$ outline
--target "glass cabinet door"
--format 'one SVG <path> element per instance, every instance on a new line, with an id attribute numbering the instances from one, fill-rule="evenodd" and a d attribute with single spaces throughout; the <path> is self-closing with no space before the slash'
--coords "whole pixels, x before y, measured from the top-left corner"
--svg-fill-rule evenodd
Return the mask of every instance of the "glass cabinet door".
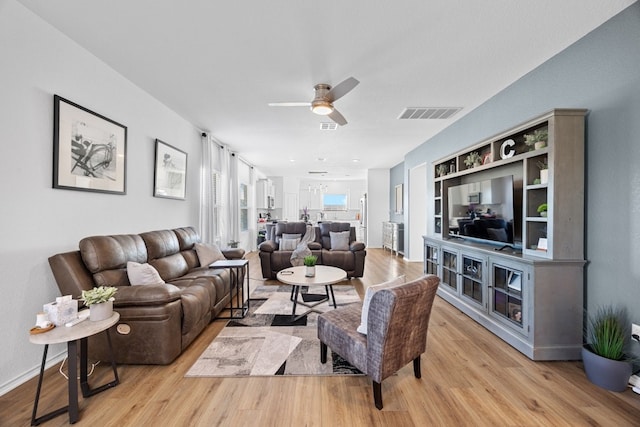
<path id="1" fill-rule="evenodd" d="M 425 251 L 425 259 L 424 270 L 425 274 L 431 274 L 438 275 L 438 247 L 426 244 L 424 249 Z"/>
<path id="2" fill-rule="evenodd" d="M 442 251 L 442 272 L 441 283 L 447 286 L 451 290 L 457 293 L 458 289 L 458 282 L 457 277 L 458 273 L 457 268 L 457 253 L 443 248 Z"/>
<path id="3" fill-rule="evenodd" d="M 462 259 L 463 264 L 462 267 L 462 294 L 481 305 L 483 304 L 483 263 L 484 263 L 482 259 L 477 259 L 463 254 Z"/>
<path id="4" fill-rule="evenodd" d="M 523 271 L 497 264 L 493 264 L 493 287 L 491 288 L 491 314 L 496 316 L 505 320 L 507 324 L 518 329 L 523 329 L 523 319 L 524 321 L 523 304 L 524 286 L 526 285 L 525 274 Z"/>

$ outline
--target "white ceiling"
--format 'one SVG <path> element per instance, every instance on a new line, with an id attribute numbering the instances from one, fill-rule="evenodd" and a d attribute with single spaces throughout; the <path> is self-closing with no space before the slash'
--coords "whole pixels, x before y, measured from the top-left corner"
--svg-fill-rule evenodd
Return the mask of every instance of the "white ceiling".
<path id="1" fill-rule="evenodd" d="M 244 0 L 230 1 L 194 0 L 22 0 L 18 1 L 190 122 L 238 152 L 240 156 L 268 175 L 298 175 L 308 177 L 309 170 L 330 172 L 325 178 L 350 179 L 365 177 L 367 168 L 390 168 L 403 161 L 404 155 L 634 2 L 636 0 L 391 0 Z M 319 131 L 320 122 L 328 120 L 302 107 L 268 107 L 269 102 L 312 100 L 314 83 L 336 84 L 352 75 L 361 83 L 335 105 L 350 123 L 333 131 Z M 461 112 L 448 120 L 397 120 L 404 107 L 464 107 Z"/>

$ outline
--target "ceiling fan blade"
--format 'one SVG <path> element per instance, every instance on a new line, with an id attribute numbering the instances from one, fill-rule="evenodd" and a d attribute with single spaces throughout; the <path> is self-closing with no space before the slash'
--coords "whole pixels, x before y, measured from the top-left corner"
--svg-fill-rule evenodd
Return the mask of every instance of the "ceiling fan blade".
<path id="1" fill-rule="evenodd" d="M 359 84 L 358 80 L 350 76 L 349 78 L 341 82 L 335 86 L 328 92 L 326 96 L 330 102 L 332 102 L 340 98 L 345 95 L 353 89 Z"/>
<path id="2" fill-rule="evenodd" d="M 341 113 L 334 108 L 332 112 L 327 116 L 336 123 L 341 126 L 347 125 L 347 121 Z"/>
<path id="3" fill-rule="evenodd" d="M 274 103 L 268 103 L 269 106 L 274 107 L 300 107 L 304 106 L 305 107 L 310 107 L 312 103 L 308 102 L 278 102 Z"/>

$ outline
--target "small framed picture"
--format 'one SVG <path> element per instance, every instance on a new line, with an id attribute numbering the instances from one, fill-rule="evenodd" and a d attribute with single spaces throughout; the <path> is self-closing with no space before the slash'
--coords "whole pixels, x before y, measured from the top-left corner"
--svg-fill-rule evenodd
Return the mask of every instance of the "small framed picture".
<path id="1" fill-rule="evenodd" d="M 486 153 L 483 157 L 483 165 L 485 165 L 491 163 L 491 155 L 490 153 Z"/>
<path id="2" fill-rule="evenodd" d="M 547 242 L 547 238 L 539 238 L 537 246 L 537 250 L 543 251 L 547 251 L 547 247 L 548 243 Z"/>
<path id="3" fill-rule="evenodd" d="M 54 94 L 54 121 L 53 188 L 108 193 L 126 195 L 126 163 L 127 127 Z"/>
<path id="4" fill-rule="evenodd" d="M 172 146 L 156 138 L 155 157 L 154 182 L 154 189 L 153 196 L 156 197 L 182 200 L 186 200 L 186 182 L 187 160 L 187 153 Z"/>

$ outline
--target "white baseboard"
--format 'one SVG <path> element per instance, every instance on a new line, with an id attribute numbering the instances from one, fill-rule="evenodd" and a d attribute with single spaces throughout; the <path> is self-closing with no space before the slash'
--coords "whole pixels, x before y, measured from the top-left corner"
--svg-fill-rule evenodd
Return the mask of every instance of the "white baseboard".
<path id="1" fill-rule="evenodd" d="M 38 365 L 0 386 L 0 396 L 1 396 L 11 391 L 26 382 L 35 377 L 39 375 L 40 365 Z M 48 359 L 45 365 L 45 370 L 59 363 L 63 360 L 67 353 L 66 347 L 62 352 Z M 35 393 L 35 387 L 34 389 L 34 395 Z"/>

